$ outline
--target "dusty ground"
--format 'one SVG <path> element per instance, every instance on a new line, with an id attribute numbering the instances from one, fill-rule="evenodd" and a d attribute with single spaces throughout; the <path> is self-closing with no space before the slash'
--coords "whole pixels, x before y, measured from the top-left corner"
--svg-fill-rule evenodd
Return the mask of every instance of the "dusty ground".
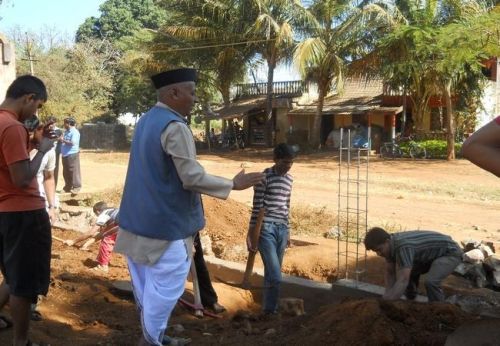
<path id="1" fill-rule="evenodd" d="M 271 320 L 258 318 L 259 305 L 254 293 L 215 282 L 220 302 L 229 309 L 222 319 L 196 319 L 181 306 L 176 309 L 170 324 L 182 324 L 185 330 L 179 335 L 192 338 L 194 344 L 343 344 L 403 344 L 442 345 L 447 335 L 464 322 L 476 318 L 449 304 L 385 303 L 375 299 L 345 301 L 340 304 L 323 306 L 317 313 L 299 317 L 281 316 Z M 436 161 L 385 161 L 373 160 L 370 164 L 368 225 L 381 225 L 392 230 L 433 229 L 449 234 L 458 241 L 468 238 L 500 241 L 500 232 L 496 218 L 500 205 L 500 184 L 496 178 L 483 172 L 465 161 L 448 162 Z M 113 289 L 111 281 L 129 279 L 122 256 L 115 255 L 109 275 L 102 275 L 90 270 L 97 252 L 97 246 L 91 247 L 91 252 L 77 251 L 54 242 L 51 288 L 48 297 L 39 304 L 45 320 L 32 323 L 32 338 L 55 345 L 133 345 L 140 333 L 139 324 L 132 297 Z M 342 269 L 337 270 L 337 240 L 324 238 L 323 234 L 336 224 L 338 163 L 332 154 L 316 154 L 298 158 L 291 172 L 295 179 L 292 204 L 297 215 L 310 214 L 308 226 L 294 220 L 293 238 L 295 246 L 287 250 L 283 267 L 284 272 L 316 280 L 329 281 L 343 275 Z M 205 197 L 207 221 L 206 233 L 210 237 L 212 249 L 216 257 L 244 262 L 246 254 L 244 243 L 252 191 L 231 193 L 232 200 L 221 201 Z M 124 182 L 127 154 L 82 153 L 83 193 L 101 193 Z M 203 164 L 210 173 L 232 177 L 244 161 L 249 166 L 248 171 L 259 171 L 270 165 L 270 152 L 246 151 L 221 155 L 200 155 Z M 379 272 L 383 261 L 369 254 L 366 281 L 381 284 Z M 74 238 L 78 233 L 57 230 L 53 233 L 60 238 Z M 0 344 L 8 344 L 12 331 L 0 331 Z M 185 295 L 190 296 L 190 282 Z M 313 309 L 305 302 L 306 311 Z M 262 265 L 258 257 L 256 266 Z"/>

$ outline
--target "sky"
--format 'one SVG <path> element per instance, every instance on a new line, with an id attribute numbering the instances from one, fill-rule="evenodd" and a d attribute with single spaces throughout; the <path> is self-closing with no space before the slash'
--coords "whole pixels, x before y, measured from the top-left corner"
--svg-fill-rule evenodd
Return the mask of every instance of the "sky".
<path id="1" fill-rule="evenodd" d="M 86 18 L 93 16 L 97 17 L 100 15 L 99 6 L 106 0 L 3 0 L 0 6 L 0 32 L 7 34 L 13 28 L 20 27 L 22 31 L 32 31 L 36 33 L 45 27 L 52 28 L 56 28 L 59 33 L 66 35 L 71 41 L 74 38 L 76 31 Z M 274 78 L 275 81 L 283 81 L 300 79 L 299 74 L 292 68 L 282 65 L 277 67 Z M 265 65 L 257 70 L 256 76 L 259 81 L 264 82 L 267 80 L 267 67 Z"/>
<path id="2" fill-rule="evenodd" d="M 23 30 L 36 32 L 45 26 L 52 28 L 54 27 L 63 34 L 67 33 L 72 39 L 80 24 L 82 24 L 86 18 L 93 16 L 99 16 L 99 7 L 105 0 L 7 0 L 3 0 L 0 6 L 0 32 L 7 33 L 9 29 L 18 26 Z"/>

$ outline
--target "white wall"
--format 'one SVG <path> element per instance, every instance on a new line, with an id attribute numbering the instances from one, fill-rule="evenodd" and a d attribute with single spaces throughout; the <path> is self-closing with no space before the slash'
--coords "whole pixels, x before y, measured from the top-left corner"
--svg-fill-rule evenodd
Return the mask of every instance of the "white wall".
<path id="1" fill-rule="evenodd" d="M 490 121 L 496 117 L 494 116 L 500 115 L 500 59 L 497 59 L 497 72 L 496 81 L 489 81 L 484 94 L 483 98 L 481 99 L 484 109 L 480 109 L 477 114 L 478 124 L 477 122 L 476 130 L 483 126 Z"/>
<path id="2" fill-rule="evenodd" d="M 15 56 L 15 49 L 14 45 L 7 40 L 1 33 L 0 36 L 0 102 L 4 100 L 6 91 L 9 86 L 16 77 Z"/>

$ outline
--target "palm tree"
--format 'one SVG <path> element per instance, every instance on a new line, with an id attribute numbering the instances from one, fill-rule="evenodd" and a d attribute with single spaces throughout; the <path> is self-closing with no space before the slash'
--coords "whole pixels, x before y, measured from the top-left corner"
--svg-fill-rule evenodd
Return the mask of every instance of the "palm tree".
<path id="1" fill-rule="evenodd" d="M 262 58 L 266 61 L 268 69 L 267 88 L 266 111 L 268 122 L 272 117 L 272 97 L 273 89 L 274 71 L 278 63 L 291 60 L 294 45 L 297 37 L 307 32 L 307 29 L 317 25 L 316 21 L 302 4 L 300 0 L 252 0 L 248 2 L 253 4 L 253 14 L 252 23 L 248 32 L 250 38 L 255 41 L 264 41 L 264 43 L 255 43 L 255 51 L 261 54 Z"/>
<path id="2" fill-rule="evenodd" d="M 373 44 L 373 38 L 382 33 L 384 28 L 393 25 L 393 19 L 383 8 L 375 4 L 370 4 L 359 7 L 351 5 L 352 1 L 342 0 L 315 0 L 308 9 L 320 25 L 310 31 L 311 37 L 306 38 L 297 45 L 294 54 L 294 61 L 303 77 L 316 82 L 318 86 L 318 99 L 312 132 L 309 137 L 310 145 L 316 149 L 320 144 L 321 122 L 324 99 L 335 84 L 339 90 L 342 86 L 343 77 L 349 64 L 352 60 L 366 55 Z"/>
<path id="3" fill-rule="evenodd" d="M 220 91 L 225 106 L 230 103 L 230 85 L 243 79 L 252 54 L 246 47 L 238 44 L 245 41 L 244 31 L 241 27 L 245 20 L 238 16 L 239 12 L 238 1 L 226 0 L 211 1 L 207 0 L 192 1 L 188 0 L 178 0 L 175 5 L 178 15 L 170 19 L 158 32 L 158 45 L 153 49 L 157 53 L 162 52 L 170 54 L 177 49 L 181 49 L 178 54 L 184 59 L 196 64 L 203 73 L 206 79 Z"/>

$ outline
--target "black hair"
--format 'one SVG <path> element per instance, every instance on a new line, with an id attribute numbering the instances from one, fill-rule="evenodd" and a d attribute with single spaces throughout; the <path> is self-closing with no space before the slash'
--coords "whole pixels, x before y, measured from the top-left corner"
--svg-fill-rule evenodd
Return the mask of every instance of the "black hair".
<path id="1" fill-rule="evenodd" d="M 107 205 L 107 203 L 103 201 L 100 201 L 95 204 L 94 203 L 93 209 L 94 213 L 101 212 L 106 209 L 108 208 Z"/>
<path id="2" fill-rule="evenodd" d="M 24 75 L 15 79 L 11 84 L 7 90 L 6 94 L 6 98 L 17 99 L 22 97 L 25 95 L 34 94 L 34 100 L 40 100 L 47 101 L 48 96 L 46 88 L 42 80 L 34 76 L 28 75 Z"/>
<path id="3" fill-rule="evenodd" d="M 297 153 L 296 149 L 292 146 L 285 143 L 280 143 L 275 147 L 273 151 L 274 157 L 276 159 L 294 159 Z"/>
<path id="4" fill-rule="evenodd" d="M 69 116 L 71 117 L 66 117 L 64 120 L 64 122 L 69 124 L 70 126 L 74 126 L 76 125 L 76 121 L 73 117 Z"/>
<path id="5" fill-rule="evenodd" d="M 57 121 L 56 117 L 52 115 L 50 117 L 49 115 L 46 119 L 46 122 L 51 123 L 56 123 Z"/>
<path id="6" fill-rule="evenodd" d="M 382 228 L 378 227 L 372 227 L 367 233 L 364 240 L 364 243 L 366 250 L 375 250 L 379 245 L 383 244 L 386 240 L 390 239 L 390 234 Z"/>

